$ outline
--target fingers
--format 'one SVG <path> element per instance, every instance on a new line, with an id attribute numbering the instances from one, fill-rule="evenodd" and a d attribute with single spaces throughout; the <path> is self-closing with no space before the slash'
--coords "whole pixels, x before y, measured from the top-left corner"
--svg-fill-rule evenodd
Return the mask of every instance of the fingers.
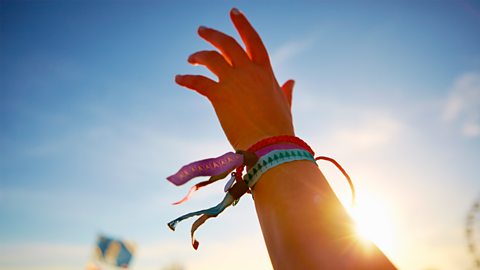
<path id="1" fill-rule="evenodd" d="M 176 83 L 184 87 L 194 90 L 210 99 L 212 98 L 214 92 L 217 87 L 217 83 L 214 81 L 204 76 L 200 75 L 177 75 L 175 78 Z"/>
<path id="2" fill-rule="evenodd" d="M 218 77 L 222 77 L 231 70 L 231 66 L 230 66 L 222 55 L 216 51 L 200 51 L 193 54 L 188 58 L 188 62 L 192 64 L 197 64 L 204 65 Z"/>
<path id="3" fill-rule="evenodd" d="M 234 8 L 230 11 L 230 16 L 233 23 L 238 32 L 246 47 L 247 52 L 249 56 L 252 61 L 258 64 L 269 64 L 269 60 L 268 53 L 259 35 L 251 25 L 243 13 L 241 13 L 238 9 Z"/>
<path id="4" fill-rule="evenodd" d="M 291 108 L 292 103 L 292 99 L 293 89 L 295 81 L 293 80 L 288 80 L 283 84 L 281 88 L 287 100 L 290 107 Z"/>
<path id="5" fill-rule="evenodd" d="M 239 45 L 235 39 L 219 31 L 209 28 L 201 26 L 198 30 L 198 34 L 204 39 L 215 47 L 220 50 L 222 54 L 230 64 L 230 65 L 234 67 L 245 63 L 249 61 L 249 59 L 243 48 Z"/>

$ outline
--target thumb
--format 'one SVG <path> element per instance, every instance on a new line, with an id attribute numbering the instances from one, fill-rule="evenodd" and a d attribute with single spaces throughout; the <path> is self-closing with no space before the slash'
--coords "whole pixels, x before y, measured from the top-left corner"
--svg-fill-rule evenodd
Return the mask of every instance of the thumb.
<path id="1" fill-rule="evenodd" d="M 281 87 L 282 91 L 284 94 L 287 100 L 290 107 L 291 109 L 292 101 L 292 97 L 293 89 L 295 82 L 294 80 L 287 80 Z"/>

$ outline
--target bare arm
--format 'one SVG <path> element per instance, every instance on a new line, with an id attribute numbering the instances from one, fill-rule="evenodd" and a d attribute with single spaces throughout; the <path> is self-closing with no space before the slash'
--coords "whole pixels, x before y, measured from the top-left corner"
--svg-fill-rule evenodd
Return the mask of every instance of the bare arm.
<path id="1" fill-rule="evenodd" d="M 297 161 L 274 168 L 266 173 L 257 184 L 254 189 L 255 206 L 272 263 L 275 269 L 396 269 L 376 246 L 372 245 L 367 247 L 360 242 L 355 234 L 354 224 L 338 200 L 319 169 L 313 163 L 305 161 Z"/>
<path id="2" fill-rule="evenodd" d="M 376 246 L 366 250 L 360 245 L 354 234 L 354 224 L 336 197 L 319 169 L 313 163 L 304 161 L 295 161 L 274 168 L 264 174 L 254 188 L 255 204 L 264 237 L 274 269 L 396 269 Z M 282 135 L 294 135 L 292 119 L 290 109 L 293 81 L 289 81 L 280 87 L 276 80 L 270 64 L 268 54 L 260 38 L 243 14 L 234 9 L 230 16 L 246 47 L 246 51 L 232 38 L 216 30 L 203 27 L 199 28 L 199 35 L 220 51 L 203 51 L 192 54 L 187 61 L 193 64 L 200 64 L 209 68 L 218 78 L 218 82 L 199 75 L 178 75 L 175 82 L 185 87 L 195 90 L 209 99 L 214 107 L 223 129 L 232 146 L 236 149 L 244 150 L 256 142 L 267 137 Z"/>

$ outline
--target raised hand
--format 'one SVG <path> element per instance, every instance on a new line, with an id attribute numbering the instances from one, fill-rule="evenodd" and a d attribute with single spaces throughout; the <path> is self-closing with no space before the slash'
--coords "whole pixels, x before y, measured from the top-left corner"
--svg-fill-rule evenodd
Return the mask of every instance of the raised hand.
<path id="1" fill-rule="evenodd" d="M 236 9 L 231 9 L 230 16 L 232 21 L 246 47 L 245 51 L 235 39 L 219 31 L 205 27 L 199 27 L 197 34 L 215 47 L 219 51 L 200 51 L 192 54 L 188 59 L 188 63 L 204 65 L 218 77 L 218 82 L 201 75 L 177 75 L 175 79 L 178 84 L 193 90 L 207 97 L 211 101 L 223 129 L 232 146 L 238 150 L 244 150 L 256 142 L 267 137 L 283 135 L 294 135 L 294 131 L 290 109 L 294 82 L 290 80 L 280 87 L 274 75 L 266 48 L 258 34 L 248 21 L 244 14 Z"/>

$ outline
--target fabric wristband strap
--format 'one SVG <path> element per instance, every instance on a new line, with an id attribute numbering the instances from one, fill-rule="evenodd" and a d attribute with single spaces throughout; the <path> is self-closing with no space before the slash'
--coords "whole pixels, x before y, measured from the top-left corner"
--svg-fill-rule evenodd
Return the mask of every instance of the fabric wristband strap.
<path id="1" fill-rule="evenodd" d="M 285 163 L 294 161 L 305 160 L 311 161 L 315 163 L 315 158 L 309 153 L 311 152 L 301 149 L 291 149 L 287 150 L 276 150 L 272 151 L 265 155 L 261 157 L 258 161 L 248 172 L 243 179 L 251 189 L 255 185 L 262 175 L 269 170 L 275 167 Z"/>
<path id="2" fill-rule="evenodd" d="M 259 141 L 248 148 L 246 152 L 253 152 L 257 153 L 259 150 L 267 148 L 270 146 L 281 144 L 294 144 L 297 148 L 301 148 L 307 150 L 313 156 L 315 156 L 313 149 L 305 142 L 301 139 L 295 136 L 283 135 L 285 136 L 279 136 L 269 137 Z M 245 166 L 239 166 L 236 170 L 236 176 L 242 175 L 243 170 Z"/>

